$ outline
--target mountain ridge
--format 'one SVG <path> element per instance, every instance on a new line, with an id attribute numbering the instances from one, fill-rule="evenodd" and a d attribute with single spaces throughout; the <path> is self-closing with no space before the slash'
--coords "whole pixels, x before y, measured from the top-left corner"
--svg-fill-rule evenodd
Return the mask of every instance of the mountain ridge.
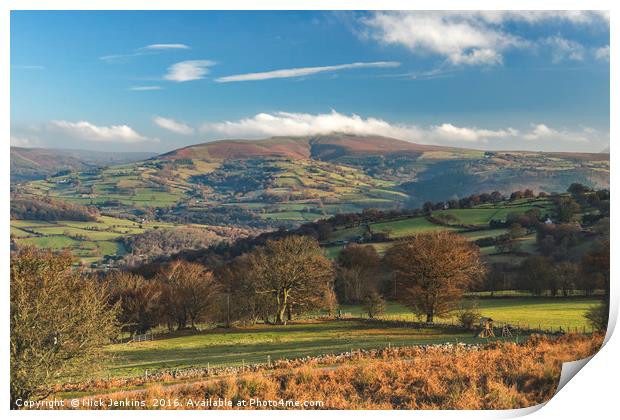
<path id="1" fill-rule="evenodd" d="M 228 159 L 233 158 L 268 157 L 313 158 L 345 154 L 358 155 L 380 155 L 400 153 L 421 153 L 427 151 L 446 151 L 473 150 L 445 146 L 420 144 L 389 137 L 372 135 L 364 136 L 345 134 L 338 134 L 334 135 L 308 136 L 277 136 L 254 140 L 244 139 L 226 139 L 210 141 L 184 147 L 170 151 L 159 156 L 163 158 L 180 159 L 193 157 L 198 158 Z"/>
<path id="2" fill-rule="evenodd" d="M 148 152 L 106 152 L 76 149 L 60 149 L 25 147 L 10 146 L 10 160 L 11 182 L 16 182 L 41 179 L 64 170 L 80 171 L 99 166 L 127 163 L 147 159 L 157 154 Z"/>

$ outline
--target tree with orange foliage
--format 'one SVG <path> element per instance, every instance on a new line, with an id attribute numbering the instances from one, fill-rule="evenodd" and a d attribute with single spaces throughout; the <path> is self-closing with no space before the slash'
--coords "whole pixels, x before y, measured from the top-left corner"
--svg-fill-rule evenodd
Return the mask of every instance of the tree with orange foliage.
<path id="1" fill-rule="evenodd" d="M 484 272 L 484 268 L 481 262 L 479 248 L 461 236 L 446 232 L 437 232 L 420 234 L 396 244 L 386 253 L 385 260 L 396 280 L 396 298 L 418 314 L 425 315 L 427 323 L 433 323 L 435 316 L 440 316 L 454 309 L 470 286 L 481 277 Z"/>
<path id="2" fill-rule="evenodd" d="M 265 246 L 256 248 L 249 256 L 251 273 L 251 280 L 256 284 L 256 292 L 271 297 L 275 310 L 275 320 L 277 324 L 286 324 L 286 313 L 290 315 L 294 311 L 300 313 L 319 308 L 325 305 L 326 288 L 333 288 L 333 267 L 316 240 L 305 236 L 293 235 L 277 240 L 268 240 Z"/>
<path id="3" fill-rule="evenodd" d="M 197 322 L 215 319 L 215 313 L 219 306 L 221 291 L 219 285 L 210 271 L 204 265 L 181 260 L 172 262 L 158 273 L 158 278 L 163 286 L 162 302 L 169 329 L 176 323 L 178 330 L 186 328 L 189 322 L 191 328 L 195 328 Z"/>

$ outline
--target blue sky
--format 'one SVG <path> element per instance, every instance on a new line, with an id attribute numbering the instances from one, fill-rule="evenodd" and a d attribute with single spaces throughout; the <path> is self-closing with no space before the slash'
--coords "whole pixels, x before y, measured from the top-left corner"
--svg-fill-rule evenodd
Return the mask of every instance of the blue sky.
<path id="1" fill-rule="evenodd" d="M 20 12 L 11 14 L 11 144 L 23 146 L 162 152 L 186 145 L 222 138 L 262 138 L 274 135 L 313 135 L 336 131 L 393 136 L 410 141 L 485 149 L 506 149 L 600 151 L 609 145 L 609 16 L 603 12 L 175 12 L 120 11 L 116 12 Z"/>

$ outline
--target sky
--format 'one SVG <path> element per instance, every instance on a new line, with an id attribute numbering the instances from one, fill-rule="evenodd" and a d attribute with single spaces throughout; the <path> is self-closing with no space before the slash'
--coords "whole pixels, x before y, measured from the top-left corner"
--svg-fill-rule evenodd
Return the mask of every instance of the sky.
<path id="1" fill-rule="evenodd" d="M 490 150 L 601 151 L 609 147 L 610 103 L 609 56 L 609 13 L 589 11 L 521 11 L 415 12 L 252 11 L 12 11 L 11 16 L 11 140 L 12 146 L 86 149 L 90 150 L 163 152 L 193 144 L 228 138 L 258 139 L 273 136 L 316 135 L 341 132 L 363 135 L 384 135 L 413 142 Z"/>

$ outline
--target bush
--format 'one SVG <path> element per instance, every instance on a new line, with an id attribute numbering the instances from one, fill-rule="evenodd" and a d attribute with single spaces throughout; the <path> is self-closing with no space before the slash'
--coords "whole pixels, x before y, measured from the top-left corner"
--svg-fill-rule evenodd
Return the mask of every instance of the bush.
<path id="1" fill-rule="evenodd" d="M 366 294 L 363 300 L 362 305 L 363 310 L 368 314 L 369 318 L 375 318 L 376 316 L 385 313 L 386 305 L 384 300 L 377 292 L 373 291 Z"/>
<path id="2" fill-rule="evenodd" d="M 595 331 L 605 331 L 607 327 L 608 323 L 609 315 L 609 306 L 604 303 L 600 304 L 589 308 L 584 316 Z"/>
<path id="3" fill-rule="evenodd" d="M 475 324 L 477 323 L 481 316 L 481 315 L 478 309 L 478 302 L 469 300 L 462 303 L 459 309 L 458 313 L 457 318 L 459 322 L 464 328 L 469 329 L 474 329 Z"/>

